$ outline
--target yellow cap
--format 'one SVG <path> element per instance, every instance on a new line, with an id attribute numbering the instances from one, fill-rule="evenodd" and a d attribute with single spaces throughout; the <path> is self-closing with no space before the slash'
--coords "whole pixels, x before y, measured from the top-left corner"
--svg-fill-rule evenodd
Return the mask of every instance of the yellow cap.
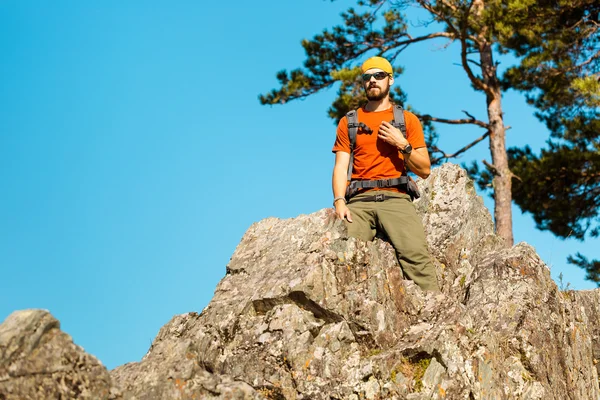
<path id="1" fill-rule="evenodd" d="M 377 68 L 382 70 L 392 75 L 393 73 L 393 69 L 389 61 L 381 57 L 376 56 L 368 59 L 362 64 L 361 69 L 364 74 L 368 70 L 373 68 Z"/>

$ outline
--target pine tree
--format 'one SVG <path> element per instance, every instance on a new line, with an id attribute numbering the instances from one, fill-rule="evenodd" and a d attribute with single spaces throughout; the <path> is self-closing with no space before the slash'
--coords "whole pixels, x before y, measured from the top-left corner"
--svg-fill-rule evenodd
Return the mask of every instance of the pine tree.
<path id="1" fill-rule="evenodd" d="M 483 129 L 481 137 L 449 154 L 434 146 L 431 153 L 437 160 L 446 160 L 464 152 L 480 141 L 488 140 L 492 160 L 478 174 L 478 178 L 492 180 L 496 232 L 509 245 L 513 245 L 511 204 L 513 195 L 512 182 L 515 175 L 524 174 L 516 160 L 534 161 L 534 156 L 524 148 L 507 151 L 502 106 L 502 92 L 511 89 L 522 90 L 540 111 L 538 116 L 549 125 L 559 124 L 552 132 L 567 141 L 588 146 L 592 133 L 574 130 L 576 123 L 565 132 L 566 109 L 580 117 L 579 128 L 593 117 L 593 113 L 585 115 L 573 108 L 565 91 L 576 92 L 576 96 L 592 98 L 597 88 L 594 83 L 598 60 L 597 46 L 598 6 L 591 0 L 564 0 L 544 1 L 522 0 L 486 1 L 482 0 L 394 1 L 370 0 L 357 2 L 357 9 L 352 8 L 342 14 L 343 23 L 302 42 L 307 56 L 303 68 L 278 72 L 277 77 L 281 86 L 260 97 L 261 104 L 283 104 L 291 100 L 303 98 L 339 83 L 337 97 L 328 112 L 336 120 L 365 101 L 358 79 L 360 72 L 358 65 L 369 55 L 381 55 L 393 62 L 409 46 L 433 40 L 444 40 L 447 44 L 457 43 L 461 65 L 474 90 L 485 94 L 487 118 L 481 121 L 466 112 L 466 118 L 449 119 L 416 113 L 429 129 L 430 139 L 436 138 L 430 123 L 463 124 L 477 125 Z M 403 10 L 410 5 L 416 5 L 428 12 L 431 17 L 429 33 L 419 36 L 411 36 L 409 21 Z M 500 77 L 496 58 L 511 52 L 521 63 Z M 398 90 L 394 93 L 395 101 L 403 103 L 406 95 Z M 541 74 L 538 66 L 544 60 Z"/>
<path id="2" fill-rule="evenodd" d="M 525 26 L 516 30 L 520 33 L 507 40 L 507 47 L 513 50 L 522 62 L 504 75 L 504 85 L 526 93 L 528 102 L 537 108 L 537 116 L 548 128 L 550 135 L 546 148 L 537 156 L 528 147 L 521 149 L 509 148 L 509 166 L 518 179 L 514 181 L 513 198 L 522 210 L 531 213 L 539 229 L 552 231 L 558 237 L 584 240 L 585 236 L 596 237 L 600 234 L 600 69 L 600 39 L 599 30 L 600 2 L 588 0 L 541 3 L 542 7 L 528 9 L 530 18 L 537 18 L 545 23 L 540 29 Z M 568 262 L 587 270 L 587 279 L 600 284 L 600 260 L 590 260 L 578 253 L 575 257 L 569 256 Z"/>

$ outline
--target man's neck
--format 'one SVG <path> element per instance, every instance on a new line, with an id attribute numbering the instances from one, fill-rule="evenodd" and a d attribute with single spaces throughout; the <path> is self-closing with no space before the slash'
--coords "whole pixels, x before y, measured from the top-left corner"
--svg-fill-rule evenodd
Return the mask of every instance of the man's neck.
<path id="1" fill-rule="evenodd" d="M 388 96 L 387 95 L 384 99 L 376 101 L 368 101 L 368 102 L 365 106 L 365 110 L 369 112 L 373 112 L 384 111 L 390 108 L 392 104 Z"/>

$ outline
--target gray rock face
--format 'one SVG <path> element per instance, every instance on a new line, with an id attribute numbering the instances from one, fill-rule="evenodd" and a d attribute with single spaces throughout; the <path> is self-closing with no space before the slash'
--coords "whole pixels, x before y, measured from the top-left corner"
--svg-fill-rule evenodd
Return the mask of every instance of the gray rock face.
<path id="1" fill-rule="evenodd" d="M 437 268 L 442 294 L 425 293 L 403 276 L 391 245 L 380 239 L 367 243 L 348 237 L 344 225 L 329 209 L 287 220 L 268 218 L 251 226 L 235 251 L 209 305 L 200 313 L 178 315 L 162 328 L 145 357 L 139 363 L 130 363 L 112 370 L 103 387 L 124 399 L 297 399 L 324 400 L 395 399 L 545 399 L 600 400 L 598 361 L 600 357 L 600 291 L 560 292 L 550 277 L 548 269 L 529 244 L 522 243 L 507 249 L 493 233 L 493 220 L 462 169 L 449 164 L 434 170 L 428 180 L 418 182 L 423 196 L 414 205 L 423 219 L 430 251 Z M 5 337 L 7 320 L 0 328 L 0 399 L 11 398 L 19 379 L 31 371 L 23 363 L 19 375 L 11 372 L 16 360 Z M 24 343 L 36 343 L 38 329 L 29 329 L 11 337 L 27 335 Z M 56 353 L 30 365 L 50 365 Z M 39 353 L 19 350 L 33 361 Z"/>
<path id="2" fill-rule="evenodd" d="M 593 363 L 596 367 L 599 377 L 600 375 L 600 290 L 588 290 L 584 291 L 569 291 L 566 295 L 567 300 L 571 302 L 573 307 L 579 307 L 583 315 L 580 315 L 580 318 L 586 318 L 582 321 L 587 327 L 591 336 L 592 346 Z"/>
<path id="3" fill-rule="evenodd" d="M 118 390 L 111 388 L 111 378 L 105 367 L 96 359 L 74 344 L 69 336 L 59 330 L 59 322 L 45 310 L 26 310 L 12 313 L 0 326 L 0 400 L 50 399 L 113 399 L 119 397 Z"/>
<path id="4" fill-rule="evenodd" d="M 431 254 L 435 260 L 444 295 L 425 294 L 411 282 L 404 280 L 390 244 L 378 239 L 368 244 L 346 236 L 345 227 L 329 209 L 287 220 L 271 218 L 256 223 L 247 231 L 227 266 L 227 274 L 217 287 L 213 299 L 201 314 L 179 315 L 162 328 L 143 361 L 115 369 L 111 375 L 126 395 L 136 399 L 214 398 L 281 399 L 593 399 L 600 399 L 598 372 L 593 361 L 598 358 L 599 290 L 586 293 L 561 293 L 549 276 L 549 270 L 531 247 L 523 243 L 508 249 L 494 235 L 491 217 L 462 169 L 447 164 L 435 170 L 429 180 L 418 182 L 423 195 L 415 205 L 424 222 Z"/>

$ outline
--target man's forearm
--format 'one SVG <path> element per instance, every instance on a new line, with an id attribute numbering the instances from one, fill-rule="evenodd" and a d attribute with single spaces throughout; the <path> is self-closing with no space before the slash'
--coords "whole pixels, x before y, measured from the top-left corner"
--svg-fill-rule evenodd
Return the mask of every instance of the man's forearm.
<path id="1" fill-rule="evenodd" d="M 417 150 L 415 150 L 409 155 L 404 157 L 407 165 L 411 171 L 420 177 L 424 179 L 428 177 L 430 173 L 430 161 L 429 156 L 427 152 L 424 153 Z"/>
<path id="2" fill-rule="evenodd" d="M 341 219 L 346 220 L 350 223 L 352 222 L 351 212 L 346 204 L 345 196 L 347 181 L 347 167 L 342 164 L 348 164 L 343 162 L 339 163 L 336 162 L 332 176 L 332 186 L 334 198 L 333 206 L 334 206 L 336 215 Z"/>
<path id="3" fill-rule="evenodd" d="M 332 186 L 333 194 L 334 198 L 343 197 L 345 196 L 346 189 L 347 183 L 347 171 L 340 168 L 334 168 L 333 172 L 332 181 Z"/>

